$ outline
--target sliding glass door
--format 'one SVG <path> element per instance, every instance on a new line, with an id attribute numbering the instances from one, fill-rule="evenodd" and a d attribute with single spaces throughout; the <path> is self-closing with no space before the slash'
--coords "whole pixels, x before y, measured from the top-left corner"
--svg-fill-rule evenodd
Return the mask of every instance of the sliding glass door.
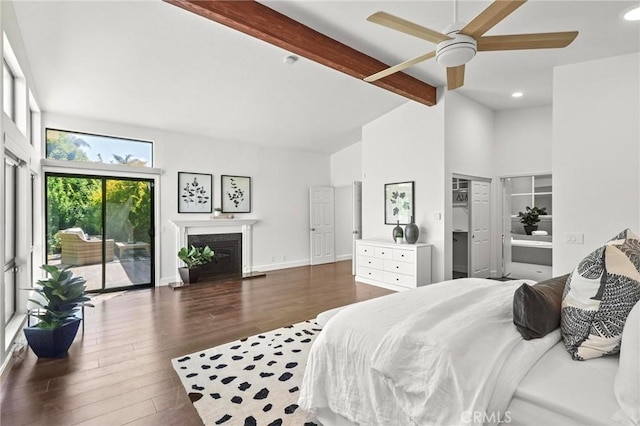
<path id="1" fill-rule="evenodd" d="M 88 290 L 98 291 L 154 285 L 153 206 L 153 180 L 146 179 L 58 174 L 48 173 L 46 177 L 47 235 L 47 264 L 70 266 L 75 273 L 84 277 L 87 281 Z"/>

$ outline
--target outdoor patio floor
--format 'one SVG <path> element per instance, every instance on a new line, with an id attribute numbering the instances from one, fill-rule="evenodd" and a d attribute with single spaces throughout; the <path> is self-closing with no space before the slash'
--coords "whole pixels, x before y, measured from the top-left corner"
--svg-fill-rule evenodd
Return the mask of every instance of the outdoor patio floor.
<path id="1" fill-rule="evenodd" d="M 149 284 L 151 279 L 150 257 L 146 256 L 129 256 L 131 257 L 115 258 L 112 262 L 106 262 L 105 289 L 112 289 L 128 287 L 135 285 Z M 87 291 L 97 291 L 102 290 L 102 264 L 91 264 L 89 265 L 72 266 L 70 270 L 75 274 L 83 277 L 87 282 Z M 57 266 L 61 264 L 59 257 L 49 260 L 49 264 Z"/>

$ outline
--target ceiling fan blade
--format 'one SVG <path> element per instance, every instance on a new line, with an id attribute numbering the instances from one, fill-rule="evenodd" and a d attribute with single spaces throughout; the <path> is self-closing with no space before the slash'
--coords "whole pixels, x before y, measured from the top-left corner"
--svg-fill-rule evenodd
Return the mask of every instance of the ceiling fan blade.
<path id="1" fill-rule="evenodd" d="M 526 0 L 496 0 L 477 16 L 460 31 L 461 34 L 467 35 L 476 39 L 484 34 L 526 2 Z"/>
<path id="2" fill-rule="evenodd" d="M 529 49 L 563 48 L 569 45 L 578 36 L 578 31 L 570 31 L 566 32 L 541 33 L 533 34 L 504 35 L 496 36 L 490 36 L 480 37 L 477 41 L 477 47 L 478 51 L 520 50 Z"/>
<path id="3" fill-rule="evenodd" d="M 446 35 L 403 19 L 385 12 L 376 12 L 367 18 L 368 21 L 420 38 L 436 44 L 442 41 L 452 39 Z"/>
<path id="4" fill-rule="evenodd" d="M 376 81 L 389 75 L 403 70 L 412 66 L 419 63 L 434 57 L 435 55 L 435 51 L 433 51 L 415 58 L 404 62 L 386 69 L 370 76 L 364 78 L 365 81 L 370 82 Z"/>
<path id="5" fill-rule="evenodd" d="M 447 67 L 447 90 L 454 90 L 458 88 L 463 86 L 464 82 L 465 65 L 461 65 L 456 67 Z"/>

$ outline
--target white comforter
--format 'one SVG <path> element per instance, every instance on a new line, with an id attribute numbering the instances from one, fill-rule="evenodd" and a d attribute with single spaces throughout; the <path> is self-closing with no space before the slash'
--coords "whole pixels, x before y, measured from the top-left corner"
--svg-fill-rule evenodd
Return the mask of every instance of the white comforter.
<path id="1" fill-rule="evenodd" d="M 313 410 L 326 407 L 353 422 L 363 425 L 439 425 L 481 423 L 495 423 L 503 415 L 517 385 L 531 367 L 560 338 L 557 332 L 540 339 L 525 342 L 512 324 L 512 294 L 523 281 L 500 282 L 481 279 L 461 279 L 437 284 L 368 301 L 345 308 L 327 323 L 311 350 L 301 389 L 300 407 Z"/>

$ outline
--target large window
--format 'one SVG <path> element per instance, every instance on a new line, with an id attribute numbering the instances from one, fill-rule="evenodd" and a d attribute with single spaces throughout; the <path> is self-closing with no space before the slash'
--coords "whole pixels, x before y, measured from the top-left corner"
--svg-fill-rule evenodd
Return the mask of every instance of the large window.
<path id="1" fill-rule="evenodd" d="M 5 249 L 4 268 L 4 284 L 5 288 L 4 297 L 4 325 L 9 323 L 16 311 L 16 266 L 17 216 L 19 212 L 17 210 L 17 176 L 18 163 L 8 155 L 5 157 L 4 170 L 5 200 L 4 245 Z"/>
<path id="2" fill-rule="evenodd" d="M 15 120 L 15 76 L 11 69 L 5 60 L 3 60 L 3 84 L 4 88 L 3 97 L 3 109 L 6 114 L 13 120 Z"/>
<path id="3" fill-rule="evenodd" d="M 153 147 L 151 142 L 74 132 L 52 129 L 46 129 L 46 158 L 56 160 L 87 162 L 110 164 L 121 164 L 139 167 L 153 167 Z"/>

